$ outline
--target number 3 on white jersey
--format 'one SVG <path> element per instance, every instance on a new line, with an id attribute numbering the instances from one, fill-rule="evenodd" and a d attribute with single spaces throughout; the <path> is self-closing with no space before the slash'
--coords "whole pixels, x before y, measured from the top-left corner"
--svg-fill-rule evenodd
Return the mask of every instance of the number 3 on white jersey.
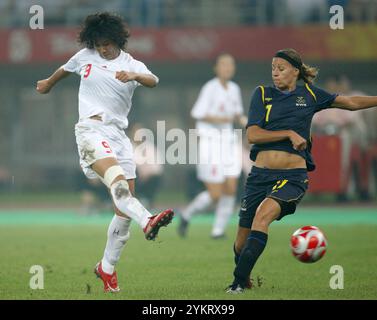
<path id="1" fill-rule="evenodd" d="M 87 64 L 85 70 L 84 76 L 82 77 L 87 78 L 88 78 L 89 75 L 91 71 L 92 65 L 93 64 Z"/>

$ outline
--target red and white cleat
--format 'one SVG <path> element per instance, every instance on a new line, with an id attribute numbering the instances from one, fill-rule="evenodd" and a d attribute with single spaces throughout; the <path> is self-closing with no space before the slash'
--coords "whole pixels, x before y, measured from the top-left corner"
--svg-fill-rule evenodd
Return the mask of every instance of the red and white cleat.
<path id="1" fill-rule="evenodd" d="M 158 234 L 160 227 L 167 226 L 172 220 L 174 215 L 174 211 L 172 209 L 168 209 L 156 215 L 150 217 L 148 223 L 144 229 L 143 230 L 145 234 L 145 238 L 148 240 L 155 240 Z"/>
<path id="2" fill-rule="evenodd" d="M 98 262 L 95 267 L 94 272 L 98 278 L 99 278 L 103 281 L 104 285 L 104 292 L 111 292 L 115 293 L 120 291 L 120 288 L 118 287 L 117 280 L 117 275 L 115 270 L 113 274 L 108 274 L 103 271 L 102 268 L 101 262 Z"/>

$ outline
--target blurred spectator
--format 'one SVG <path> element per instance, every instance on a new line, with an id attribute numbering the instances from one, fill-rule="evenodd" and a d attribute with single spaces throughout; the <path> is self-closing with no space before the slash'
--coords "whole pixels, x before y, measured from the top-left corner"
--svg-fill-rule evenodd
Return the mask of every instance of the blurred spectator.
<path id="1" fill-rule="evenodd" d="M 328 5 L 329 9 L 331 6 L 338 5 L 342 6 L 343 8 L 347 8 L 346 7 L 349 2 L 349 0 L 327 0 Z"/>
<path id="2" fill-rule="evenodd" d="M 162 25 L 169 26 L 185 25 L 188 20 L 190 25 L 191 16 L 187 12 L 187 8 L 193 9 L 188 6 L 189 4 L 192 7 L 197 5 L 198 0 L 182 0 L 177 2 L 176 0 L 163 0 L 162 11 L 161 13 Z"/>
<path id="3" fill-rule="evenodd" d="M 286 0 L 286 7 L 288 14 L 288 21 L 294 24 L 299 24 L 317 22 L 321 21 L 324 16 L 328 17 L 328 13 L 326 0 L 312 0 L 308 1 L 296 0 Z"/>
<path id="4" fill-rule="evenodd" d="M 14 5 L 13 0 L 0 0 L 0 21 L 1 25 L 6 26 L 8 26 L 12 24 L 12 19 L 13 3 Z"/>
<path id="5" fill-rule="evenodd" d="M 163 0 L 137 0 L 138 6 L 139 11 L 140 10 L 141 14 L 140 25 L 147 27 L 157 27 L 161 25 L 162 17 L 161 18 L 162 4 Z"/>
<path id="6" fill-rule="evenodd" d="M 7 190 L 11 184 L 11 175 L 8 169 L 4 166 L 0 166 L 0 192 L 3 191 Z"/>
<path id="7" fill-rule="evenodd" d="M 361 112 L 354 112 L 334 108 L 324 110 L 316 114 L 313 119 L 313 132 L 317 134 L 334 135 L 340 135 L 342 146 L 341 183 L 343 190 L 338 196 L 338 201 L 344 201 L 348 200 L 347 190 L 352 177 L 353 169 L 351 161 L 352 159 L 352 152 L 355 151 L 360 155 L 367 148 L 367 128 Z M 344 95 L 365 95 L 363 92 L 352 90 L 349 79 L 344 75 L 339 77 L 329 78 L 326 82 L 326 91 L 337 93 Z M 362 199 L 365 197 L 365 190 L 361 190 L 360 177 L 360 163 L 358 173 L 356 177 L 356 183 L 357 191 Z"/>
<path id="8" fill-rule="evenodd" d="M 347 10 L 347 15 L 351 21 L 356 22 L 375 22 L 377 17 L 377 2 L 374 0 L 349 0 L 349 4 Z"/>
<path id="9" fill-rule="evenodd" d="M 243 22 L 247 24 L 267 24 L 279 22 L 277 20 L 279 14 L 277 9 L 281 7 L 281 3 L 286 0 L 267 0 L 263 1 L 255 0 L 240 0 L 239 5 L 241 11 L 243 15 Z"/>

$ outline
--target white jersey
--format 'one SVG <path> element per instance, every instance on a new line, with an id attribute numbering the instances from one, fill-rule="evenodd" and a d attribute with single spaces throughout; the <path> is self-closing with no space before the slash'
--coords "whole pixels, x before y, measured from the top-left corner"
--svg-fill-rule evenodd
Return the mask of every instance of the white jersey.
<path id="1" fill-rule="evenodd" d="M 70 72 L 74 72 L 81 76 L 79 92 L 79 122 L 96 115 L 101 115 L 104 124 L 114 124 L 123 129 L 128 127 L 128 121 L 127 117 L 132 105 L 132 98 L 135 88 L 140 85 L 137 81 L 132 81 L 124 83 L 115 78 L 116 72 L 121 71 L 126 71 L 153 75 L 158 82 L 158 78 L 141 62 L 135 59 L 129 54 L 121 50 L 120 56 L 112 60 L 108 60 L 101 57 L 96 49 L 89 49 L 85 48 L 76 53 L 66 64 L 62 66 L 65 71 Z"/>
<path id="2" fill-rule="evenodd" d="M 233 123 L 215 124 L 200 120 L 207 116 L 226 117 L 232 117 L 243 114 L 243 107 L 240 87 L 234 82 L 230 80 L 227 84 L 227 89 L 223 86 L 218 78 L 214 78 L 206 83 L 202 88 L 191 112 L 191 116 L 197 120 L 196 127 L 200 135 L 205 135 L 206 131 L 213 129 L 219 130 L 224 129 L 233 130 Z"/>

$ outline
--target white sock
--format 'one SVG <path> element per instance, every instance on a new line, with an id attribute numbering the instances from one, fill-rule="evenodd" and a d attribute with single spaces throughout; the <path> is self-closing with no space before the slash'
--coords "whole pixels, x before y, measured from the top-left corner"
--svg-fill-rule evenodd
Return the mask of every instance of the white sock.
<path id="1" fill-rule="evenodd" d="M 132 196 L 128 188 L 128 183 L 124 180 L 120 180 L 111 185 L 110 191 L 112 195 L 114 203 L 119 210 L 123 213 L 128 216 L 138 224 L 143 229 L 145 228 L 149 220 L 152 215 L 136 198 Z"/>
<path id="2" fill-rule="evenodd" d="M 182 217 L 186 220 L 188 221 L 191 219 L 192 215 L 196 213 L 204 210 L 211 205 L 213 201 L 212 200 L 208 191 L 203 191 L 194 198 L 194 199 L 182 213 Z"/>
<path id="3" fill-rule="evenodd" d="M 223 195 L 219 200 L 216 208 L 215 215 L 215 219 L 214 224 L 212 230 L 212 236 L 216 236 L 224 234 L 227 225 L 232 215 L 234 210 L 235 200 L 235 196 Z"/>
<path id="4" fill-rule="evenodd" d="M 129 227 L 130 227 L 131 219 L 126 218 L 115 215 L 114 216 L 109 226 L 107 234 L 107 241 L 102 262 L 102 268 L 105 273 L 110 274 L 114 273 L 115 265 L 119 260 L 122 250 L 130 236 Z"/>

